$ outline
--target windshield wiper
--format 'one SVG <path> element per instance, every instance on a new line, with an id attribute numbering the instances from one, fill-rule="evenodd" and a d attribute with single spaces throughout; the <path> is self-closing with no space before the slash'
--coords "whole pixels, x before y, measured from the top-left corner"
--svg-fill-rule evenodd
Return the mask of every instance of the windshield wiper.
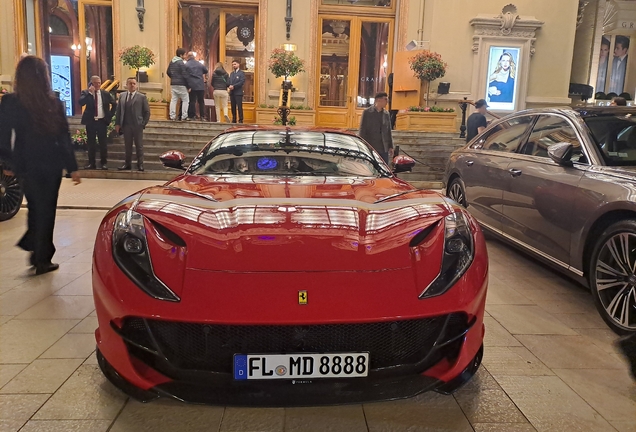
<path id="1" fill-rule="evenodd" d="M 212 197 L 197 192 L 172 186 L 164 186 L 164 188 L 168 189 L 182 192 L 200 197 L 214 202 L 218 202 L 217 200 Z"/>

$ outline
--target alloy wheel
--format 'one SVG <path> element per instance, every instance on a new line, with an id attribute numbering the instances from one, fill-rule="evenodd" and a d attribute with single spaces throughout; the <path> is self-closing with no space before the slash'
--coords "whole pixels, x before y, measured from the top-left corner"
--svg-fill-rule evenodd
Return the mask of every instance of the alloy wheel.
<path id="1" fill-rule="evenodd" d="M 15 215 L 19 209 L 22 203 L 23 193 L 18 182 L 17 177 L 5 174 L 3 171 L 0 171 L 0 220 L 5 220 L 9 219 Z"/>
<path id="2" fill-rule="evenodd" d="M 620 232 L 613 235 L 604 243 L 599 252 L 595 267 L 595 287 L 601 304 L 606 314 L 617 327 L 629 331 L 636 331 L 636 234 L 624 232 Z"/>
<path id="3" fill-rule="evenodd" d="M 452 183 L 449 189 L 448 196 L 455 201 L 461 205 L 465 207 L 466 206 L 465 201 L 465 197 L 463 188 L 460 182 L 456 178 Z"/>

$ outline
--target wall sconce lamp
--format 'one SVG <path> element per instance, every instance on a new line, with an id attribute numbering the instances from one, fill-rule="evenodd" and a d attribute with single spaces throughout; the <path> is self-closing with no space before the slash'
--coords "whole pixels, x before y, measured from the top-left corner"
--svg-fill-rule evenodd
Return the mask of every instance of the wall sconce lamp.
<path id="1" fill-rule="evenodd" d="M 137 4 L 136 9 L 139 22 L 139 25 L 140 31 L 144 31 L 144 15 L 145 13 L 144 0 L 137 0 Z"/>
<path id="2" fill-rule="evenodd" d="M 90 56 L 93 49 L 92 45 L 93 41 L 93 39 L 89 37 L 85 37 L 86 49 L 86 55 L 89 60 Z M 77 43 L 79 44 L 72 44 L 70 48 L 74 51 L 80 51 L 82 47 L 81 44 Z M 79 57 L 79 54 L 74 54 L 75 57 Z"/>
<path id="3" fill-rule="evenodd" d="M 281 45 L 281 48 L 286 51 L 290 51 L 293 52 L 297 50 L 297 45 L 295 44 L 290 43 L 286 43 Z"/>

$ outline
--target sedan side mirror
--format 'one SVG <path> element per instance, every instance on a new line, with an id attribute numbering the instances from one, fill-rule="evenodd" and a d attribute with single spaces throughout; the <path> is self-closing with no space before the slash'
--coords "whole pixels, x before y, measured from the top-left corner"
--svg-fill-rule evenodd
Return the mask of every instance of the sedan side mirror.
<path id="1" fill-rule="evenodd" d="M 408 156 L 404 155 L 400 155 L 393 158 L 393 166 L 394 164 L 393 173 L 395 174 L 403 172 L 411 171 L 415 164 L 415 160 Z"/>
<path id="2" fill-rule="evenodd" d="M 167 152 L 160 155 L 160 160 L 165 167 L 170 168 L 185 170 L 185 168 L 183 165 L 185 158 L 184 153 L 174 150 L 172 150 Z"/>
<path id="3" fill-rule="evenodd" d="M 571 157 L 573 150 L 573 146 L 571 143 L 561 142 L 550 146 L 549 146 L 547 151 L 550 158 L 558 164 L 568 166 L 572 165 Z"/>

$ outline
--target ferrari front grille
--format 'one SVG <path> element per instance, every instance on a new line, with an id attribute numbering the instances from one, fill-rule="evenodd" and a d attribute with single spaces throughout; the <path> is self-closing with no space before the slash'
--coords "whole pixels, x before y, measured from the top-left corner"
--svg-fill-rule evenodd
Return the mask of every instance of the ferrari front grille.
<path id="1" fill-rule="evenodd" d="M 126 319 L 120 333 L 127 342 L 155 353 L 164 358 L 174 369 L 223 373 L 232 373 L 233 354 L 358 352 L 369 352 L 372 370 L 396 366 L 413 365 L 423 360 L 434 348 L 459 339 L 469 328 L 466 314 L 451 314 L 432 318 L 357 324 L 293 325 L 227 325 L 192 323 L 145 319 L 133 317 Z"/>

